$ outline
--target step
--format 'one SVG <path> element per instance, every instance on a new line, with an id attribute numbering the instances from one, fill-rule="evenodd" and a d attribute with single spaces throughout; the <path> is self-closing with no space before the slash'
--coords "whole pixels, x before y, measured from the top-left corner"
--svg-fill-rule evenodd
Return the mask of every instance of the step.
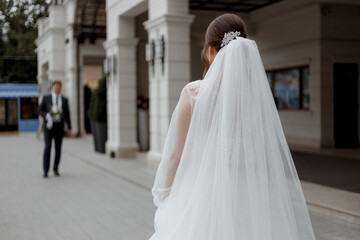
<path id="1" fill-rule="evenodd" d="M 323 156 L 338 157 L 342 157 L 360 160 L 360 147 L 356 148 L 343 148 L 327 147 L 319 148 L 311 147 L 307 147 L 296 145 L 291 145 L 289 144 L 291 151 L 311 154 L 315 154 Z"/>
<path id="2" fill-rule="evenodd" d="M 325 215 L 330 216 L 351 222 L 351 223 L 360 224 L 360 194 L 352 192 L 329 187 L 322 185 L 317 184 L 304 181 L 301 181 L 302 186 L 306 200 L 309 211 L 314 211 Z"/>

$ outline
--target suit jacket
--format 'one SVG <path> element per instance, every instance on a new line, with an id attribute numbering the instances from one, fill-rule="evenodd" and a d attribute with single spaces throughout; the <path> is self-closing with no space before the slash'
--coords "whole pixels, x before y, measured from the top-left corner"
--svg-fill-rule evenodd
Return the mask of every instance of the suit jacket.
<path id="1" fill-rule="evenodd" d="M 46 118 L 46 114 L 49 113 L 49 108 L 52 104 L 53 106 L 52 100 L 52 96 L 51 94 L 43 97 L 42 101 L 39 106 L 38 112 L 44 119 L 44 125 L 43 123 L 44 129 L 48 129 L 46 127 L 46 122 L 47 122 Z M 69 130 L 70 128 L 71 130 L 71 125 L 69 109 L 68 102 L 67 98 L 61 96 L 62 101 L 62 105 L 63 113 L 64 117 L 60 120 L 63 125 L 65 121 L 66 122 Z"/>

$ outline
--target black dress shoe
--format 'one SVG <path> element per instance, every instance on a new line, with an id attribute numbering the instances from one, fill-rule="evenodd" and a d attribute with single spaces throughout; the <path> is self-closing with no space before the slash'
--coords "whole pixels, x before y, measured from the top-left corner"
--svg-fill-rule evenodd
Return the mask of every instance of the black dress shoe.
<path id="1" fill-rule="evenodd" d="M 60 176 L 59 172 L 58 171 L 54 171 L 54 175 L 56 176 Z"/>
<path id="2" fill-rule="evenodd" d="M 48 178 L 48 174 L 46 172 L 43 176 L 43 178 Z"/>

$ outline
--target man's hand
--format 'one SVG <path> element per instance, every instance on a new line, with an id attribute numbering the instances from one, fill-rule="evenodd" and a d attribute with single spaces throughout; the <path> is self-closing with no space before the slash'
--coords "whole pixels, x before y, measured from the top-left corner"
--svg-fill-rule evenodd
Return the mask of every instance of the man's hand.
<path id="1" fill-rule="evenodd" d="M 66 133 L 67 136 L 70 137 L 71 137 L 72 133 L 70 129 L 68 129 Z"/>
<path id="2" fill-rule="evenodd" d="M 49 112 L 48 114 L 47 112 L 46 117 L 47 122 L 46 123 L 46 127 L 50 130 L 53 126 L 53 120 Z"/>

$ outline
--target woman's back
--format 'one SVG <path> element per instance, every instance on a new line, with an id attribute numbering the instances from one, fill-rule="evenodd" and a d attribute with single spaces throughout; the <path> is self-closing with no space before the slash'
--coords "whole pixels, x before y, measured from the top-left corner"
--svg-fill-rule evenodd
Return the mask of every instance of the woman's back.
<path id="1" fill-rule="evenodd" d="M 172 116 L 161 162 L 158 169 L 153 189 L 154 202 L 158 209 L 155 216 L 155 233 L 150 240 L 237 240 L 241 239 L 252 240 L 291 240 L 295 239 L 308 240 L 315 240 L 300 183 L 282 129 L 280 121 L 257 47 L 254 41 L 241 37 L 236 37 L 238 32 L 232 32 L 236 35 L 217 52 L 203 80 L 198 80 L 187 84 L 183 89 L 178 103 Z"/>

